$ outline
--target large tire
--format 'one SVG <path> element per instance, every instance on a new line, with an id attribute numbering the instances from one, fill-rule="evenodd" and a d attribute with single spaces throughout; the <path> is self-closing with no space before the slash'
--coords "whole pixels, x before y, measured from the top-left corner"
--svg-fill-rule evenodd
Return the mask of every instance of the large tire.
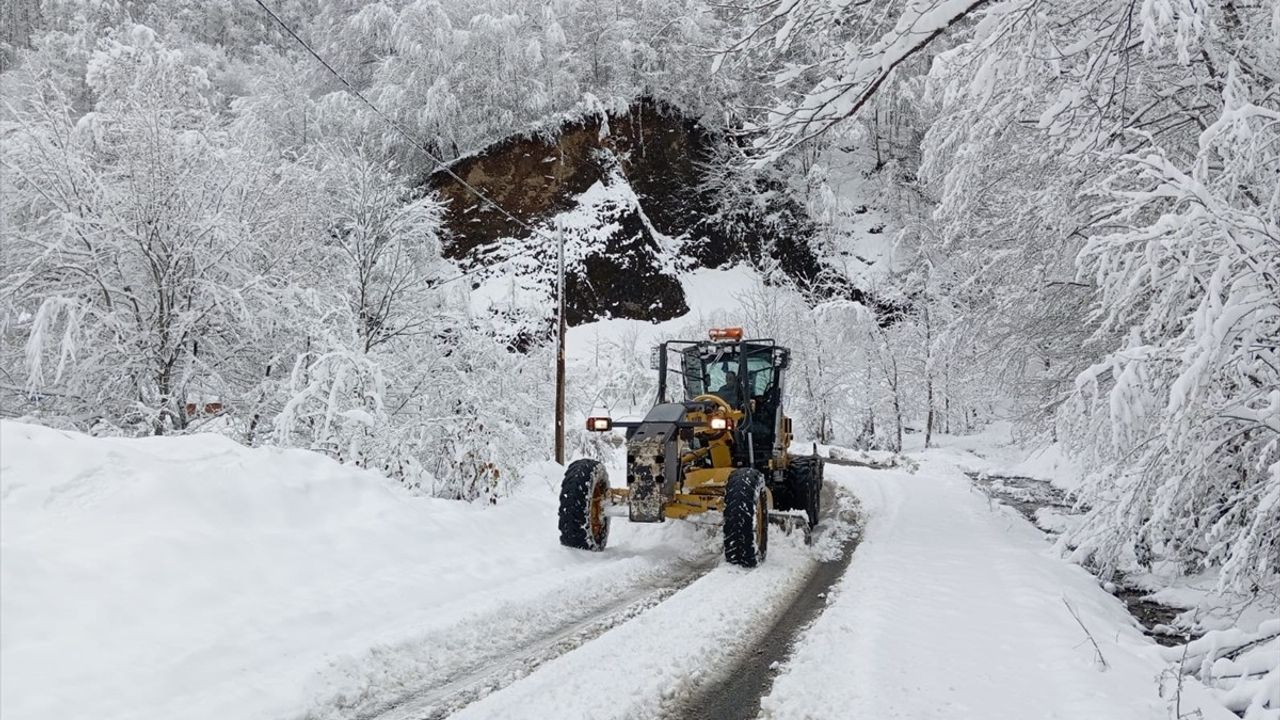
<path id="1" fill-rule="evenodd" d="M 805 511 L 810 528 L 816 526 L 819 521 L 824 464 L 820 457 L 792 457 L 785 472 L 788 498 L 790 498 L 789 509 Z"/>
<path id="2" fill-rule="evenodd" d="M 752 468 L 739 468 L 728 477 L 725 493 L 724 518 L 724 553 L 726 562 L 748 568 L 755 567 L 764 561 L 767 553 L 768 535 L 768 499 L 764 474 Z"/>
<path id="3" fill-rule="evenodd" d="M 610 487 L 606 470 L 600 462 L 589 459 L 581 459 L 570 464 L 566 471 L 560 492 L 558 517 L 561 544 L 567 547 L 595 551 L 602 551 L 607 543 L 610 518 L 604 514 L 604 504 Z"/>

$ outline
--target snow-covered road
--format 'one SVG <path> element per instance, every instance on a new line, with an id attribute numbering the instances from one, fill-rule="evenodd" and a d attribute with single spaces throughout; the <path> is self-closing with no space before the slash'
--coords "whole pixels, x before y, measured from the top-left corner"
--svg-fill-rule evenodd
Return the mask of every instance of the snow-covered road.
<path id="1" fill-rule="evenodd" d="M 679 718 L 741 668 L 761 660 L 750 650 L 790 608 L 818 562 L 843 542 L 834 521 L 812 547 L 775 531 L 767 563 L 752 571 L 722 564 L 715 527 L 683 522 L 649 526 L 616 522 L 606 551 L 588 554 L 559 547 L 555 535 L 556 467 L 532 471 L 519 495 L 491 508 L 411 496 L 374 473 L 346 467 L 314 453 L 244 448 L 220 437 L 102 439 L 6 422 L 1 424 L 0 588 L 0 714 L 7 720 L 243 719 L 436 718 L 456 710 L 459 718 Z M 1165 720 L 1169 710 L 1157 679 L 1167 665 L 1124 610 L 1087 572 L 1055 556 L 1043 536 L 1020 517 L 971 490 L 962 470 L 983 468 L 976 455 L 938 450 L 925 452 L 917 472 L 828 467 L 827 479 L 860 498 L 867 519 L 863 540 L 823 613 L 799 639 L 761 707 L 769 718 L 907 718 Z M 1201 701 L 1202 686 L 1190 679 L 1183 687 L 1182 710 L 1201 707 L 1205 720 L 1233 717 Z"/>
<path id="2" fill-rule="evenodd" d="M 651 610 L 610 631 L 594 641 L 541 667 L 537 672 L 465 709 L 456 718 L 576 718 L 589 719 L 658 717 L 667 703 L 675 702 L 716 673 L 730 666 L 763 628 L 767 627 L 807 576 L 813 562 L 802 547 L 777 543 L 765 565 L 750 571 L 726 565 L 712 571 Z"/>
<path id="3" fill-rule="evenodd" d="M 1155 645 L 1142 634 L 1120 602 L 1105 592 L 1088 572 L 1053 555 L 1044 536 L 1016 514 L 973 490 L 960 468 L 981 465 L 981 459 L 963 452 L 929 451 L 916 472 L 830 467 L 827 475 L 860 497 L 867 517 L 864 538 L 826 611 L 804 636 L 762 706 L 764 717 L 780 720 L 828 718 L 1028 720 L 1168 720 L 1170 699 L 1161 697 L 1156 679 L 1164 667 Z M 1197 706 L 1202 690 L 1189 684 L 1183 687 L 1183 713 Z M 1207 704 L 1204 717 L 1234 717 Z"/>

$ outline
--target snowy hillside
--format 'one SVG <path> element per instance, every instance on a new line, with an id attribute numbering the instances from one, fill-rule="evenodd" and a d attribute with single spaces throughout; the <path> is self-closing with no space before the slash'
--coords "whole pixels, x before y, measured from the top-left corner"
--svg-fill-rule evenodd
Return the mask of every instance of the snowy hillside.
<path id="1" fill-rule="evenodd" d="M 802 202 L 804 193 L 758 178 L 731 195 L 713 190 L 726 137 L 671 104 L 647 99 L 608 109 L 594 99 L 559 117 L 464 156 L 428 177 L 428 186 L 440 196 L 445 209 L 443 217 L 444 254 L 466 270 L 480 309 L 510 317 L 515 309 L 536 315 L 554 299 L 558 245 L 563 239 L 567 274 L 566 317 L 571 326 L 611 317 L 659 322 L 684 314 L 690 308 L 679 279 L 687 272 L 746 264 L 768 269 L 774 282 L 794 284 L 822 297 L 845 296 L 876 304 L 867 275 L 869 265 L 883 265 L 895 231 L 883 222 L 890 205 L 873 188 L 861 186 L 873 164 L 871 159 L 835 152 L 831 181 L 842 200 L 824 195 L 811 209 Z M 834 278 L 843 278 L 835 289 L 823 286 Z"/>

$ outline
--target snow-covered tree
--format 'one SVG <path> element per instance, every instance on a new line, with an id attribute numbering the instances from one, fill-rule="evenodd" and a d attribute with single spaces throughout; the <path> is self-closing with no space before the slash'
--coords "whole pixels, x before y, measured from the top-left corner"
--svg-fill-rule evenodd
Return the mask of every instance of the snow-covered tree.
<path id="1" fill-rule="evenodd" d="M 751 124 L 757 160 L 779 163 L 850 122 L 872 123 L 877 99 L 891 91 L 916 97 L 919 114 L 911 120 L 924 135 L 918 178 L 929 216 L 913 219 L 901 240 L 912 253 L 928 259 L 926 307 L 913 307 L 914 324 L 940 309 L 965 326 L 969 339 L 944 331 L 952 355 L 963 359 L 965 375 L 981 366 L 1020 418 L 1050 430 L 1092 463 L 1085 496 L 1095 509 L 1073 540 L 1104 569 L 1169 558 L 1190 569 L 1222 568 L 1225 581 L 1243 587 L 1274 583 L 1280 556 L 1276 535 L 1275 339 L 1277 176 L 1276 109 L 1280 104 L 1280 46 L 1273 9 L 1266 4 L 1078 1 L 989 3 L 969 0 L 845 4 L 801 1 L 750 5 L 745 28 L 723 62 L 762 62 L 772 73 L 777 100 Z M 925 383 L 938 378 L 930 350 Z"/>
<path id="2" fill-rule="evenodd" d="M 228 135 L 212 108 L 214 101 L 204 68 L 189 63 L 182 52 L 160 43 L 149 28 L 138 25 L 123 40 L 101 39 L 89 60 L 86 79 L 94 100 L 90 111 L 80 115 L 67 93 L 35 67 L 26 68 L 27 92 L 5 120 L 4 166 L 7 321 L 25 345 L 24 382 L 32 398 L 78 417 L 99 413 L 125 425 L 146 426 L 158 433 L 186 425 L 186 405 L 220 389 L 222 363 L 244 340 L 238 333 L 263 287 L 245 260 L 252 258 L 255 225 L 269 212 L 260 199 L 276 179 Z"/>
<path id="3" fill-rule="evenodd" d="M 1201 132 L 1198 153 L 1185 165 L 1158 145 L 1124 157 L 1118 170 L 1102 182 L 1111 231 L 1095 235 L 1081 253 L 1081 269 L 1101 290 L 1101 331 L 1124 338 L 1078 378 L 1076 394 L 1062 420 L 1098 468 L 1087 490 L 1101 503 L 1077 538 L 1108 569 L 1128 560 L 1173 557 L 1186 563 L 1189 570 L 1222 566 L 1226 581 L 1247 589 L 1271 582 L 1280 570 L 1280 185 L 1273 167 L 1280 138 L 1280 109 L 1255 105 L 1249 89 L 1229 67 L 1218 119 Z"/>

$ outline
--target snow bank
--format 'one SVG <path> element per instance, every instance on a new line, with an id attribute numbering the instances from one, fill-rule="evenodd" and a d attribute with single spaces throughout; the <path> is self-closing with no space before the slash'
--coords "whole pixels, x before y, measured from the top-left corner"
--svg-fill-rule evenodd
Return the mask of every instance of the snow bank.
<path id="1" fill-rule="evenodd" d="M 411 496 L 383 477 L 305 451 L 245 448 L 219 436 L 134 439 L 105 439 L 3 421 L 0 426 L 0 623 L 0 715 L 6 720 L 148 718 L 272 718 L 296 714 L 328 695 L 379 646 L 397 646 L 486 612 L 499 613 L 524 600 L 539 603 L 589 582 L 601 583 L 659 567 L 689 542 L 672 542 L 677 528 L 630 535 L 631 528 L 617 527 L 611 542 L 625 550 L 598 554 L 574 553 L 557 545 L 554 482 L 529 481 L 521 495 L 496 508 Z"/>
<path id="2" fill-rule="evenodd" d="M 1028 477 L 1046 481 L 1062 490 L 1073 491 L 1077 489 L 1085 472 L 1079 461 L 1071 457 L 1061 443 L 1042 444 L 1018 439 L 1013 422 L 1007 421 L 996 421 L 971 434 L 963 435 L 934 434 L 935 446 L 968 452 L 963 455 L 952 455 L 952 459 L 966 470 L 1000 475 Z M 922 440 L 917 434 L 908 444 L 912 450 L 924 451 Z"/>
<path id="3" fill-rule="evenodd" d="M 1280 717 L 1280 619 L 1269 619 L 1259 624 L 1255 631 L 1247 631 L 1237 628 L 1211 631 L 1184 646 L 1162 649 L 1166 661 L 1179 665 L 1184 673 L 1211 687 L 1213 693 L 1224 706 L 1247 720 L 1274 720 Z"/>
<path id="4" fill-rule="evenodd" d="M 1079 462 L 1068 456 L 1060 443 L 1053 443 L 1045 447 L 1033 450 L 1020 461 L 1002 470 L 1003 474 L 1024 476 L 1047 480 L 1059 488 L 1066 490 L 1076 490 L 1085 472 Z"/>
<path id="5" fill-rule="evenodd" d="M 3 613 L 3 716 L 10 718 L 139 717 L 244 717 L 250 708 L 283 710 L 303 678 L 298 671 L 323 663 L 326 653 L 353 650 L 370 635 L 388 637 L 431 587 L 435 566 L 421 562 L 425 556 L 451 550 L 432 542 L 464 528 L 473 509 L 457 503 L 408 497 L 374 474 L 351 469 L 311 452 L 248 449 L 216 435 L 132 440 L 98 439 L 30 425 L 0 424 L 3 556 L 0 603 Z"/>

